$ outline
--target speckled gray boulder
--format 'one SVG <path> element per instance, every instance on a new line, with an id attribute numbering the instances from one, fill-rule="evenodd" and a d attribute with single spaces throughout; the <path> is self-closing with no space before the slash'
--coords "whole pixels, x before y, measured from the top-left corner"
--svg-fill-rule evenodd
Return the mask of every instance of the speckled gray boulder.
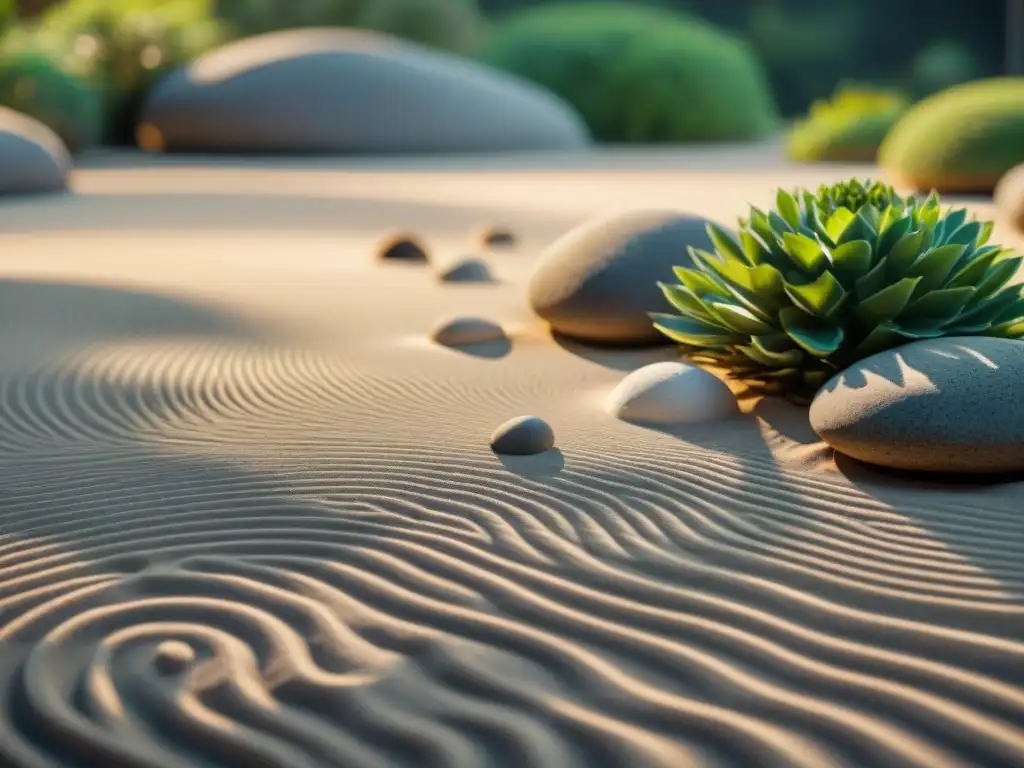
<path id="1" fill-rule="evenodd" d="M 553 430 L 544 420 L 534 416 L 522 416 L 509 420 L 498 427 L 491 436 L 490 446 L 495 453 L 509 455 L 531 455 L 544 452 L 554 447 L 555 439 Z"/>
<path id="2" fill-rule="evenodd" d="M 1024 163 L 1008 171 L 1000 180 L 994 192 L 994 199 L 999 217 L 1020 233 L 1024 233 Z"/>
<path id="3" fill-rule="evenodd" d="M 688 245 L 707 250 L 712 247 L 706 229 L 707 219 L 675 212 L 642 210 L 593 221 L 571 231 L 554 242 L 542 255 L 529 282 L 528 298 L 533 311 L 559 333 L 585 341 L 631 345 L 649 345 L 672 342 L 653 328 L 648 312 L 670 310 L 657 281 L 674 281 L 673 266 L 692 266 L 687 251 Z"/>
<path id="4" fill-rule="evenodd" d="M 482 318 L 468 317 L 456 317 L 439 324 L 431 333 L 431 338 L 435 343 L 450 347 L 455 347 L 503 340 L 507 337 L 500 325 Z"/>
<path id="5" fill-rule="evenodd" d="M 979 337 L 953 337 L 916 342 L 866 358 L 829 380 L 810 405 L 810 424 L 817 434 L 839 452 L 868 463 L 898 469 L 980 473 L 1024 470 L 1024 341 Z"/>
<path id="6" fill-rule="evenodd" d="M 483 260 L 473 257 L 469 257 L 456 260 L 438 270 L 438 279 L 444 282 L 492 282 L 493 278 L 487 265 Z"/>
<path id="7" fill-rule="evenodd" d="M 277 31 L 226 44 L 160 80 L 149 94 L 142 109 L 139 132 L 154 146 L 171 151 L 366 153 L 454 153 L 535 150 L 570 150 L 586 147 L 590 140 L 582 119 L 566 102 L 532 83 L 463 58 L 427 48 L 386 35 L 354 29 L 320 28 Z"/>
<path id="8" fill-rule="evenodd" d="M 60 138 L 47 126 L 31 117 L 0 106 L 0 195 L 20 195 L 65 191 L 72 164 L 70 154 Z"/>

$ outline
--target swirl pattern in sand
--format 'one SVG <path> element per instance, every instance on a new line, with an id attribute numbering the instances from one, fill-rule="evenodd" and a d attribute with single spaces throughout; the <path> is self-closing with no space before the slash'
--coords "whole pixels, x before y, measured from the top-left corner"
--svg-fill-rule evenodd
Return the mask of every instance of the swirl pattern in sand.
<path id="1" fill-rule="evenodd" d="M 682 439 L 599 419 L 577 395 L 614 377 L 553 348 L 529 353 L 558 356 L 542 375 L 515 358 L 483 362 L 432 350 L 416 358 L 415 370 L 318 351 L 225 344 L 151 342 L 94 349 L 45 366 L 5 370 L 0 390 L 0 764 L 27 768 L 114 766 L 154 768 L 196 766 L 527 768 L 642 766 L 1016 766 L 1024 763 L 1023 521 L 1006 492 L 875 494 L 830 476 L 780 467 L 755 439 L 749 419 L 693 429 Z M 499 461 L 481 436 L 515 412 L 556 412 L 560 455 Z"/>

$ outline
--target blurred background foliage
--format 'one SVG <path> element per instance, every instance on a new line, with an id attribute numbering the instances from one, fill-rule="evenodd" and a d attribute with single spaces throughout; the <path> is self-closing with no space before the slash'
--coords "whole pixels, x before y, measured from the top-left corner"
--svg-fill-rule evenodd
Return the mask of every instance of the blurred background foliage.
<path id="1" fill-rule="evenodd" d="M 0 0 L 0 26 L 8 29 L 0 40 L 0 102 L 54 123 L 79 148 L 95 135 L 112 144 L 131 143 L 138 106 L 156 78 L 226 40 L 278 29 L 306 26 L 352 26 L 382 31 L 443 50 L 474 57 L 542 84 L 577 106 L 598 139 L 609 141 L 688 141 L 755 139 L 778 129 L 781 121 L 802 117 L 845 82 L 858 82 L 915 100 L 960 83 L 1003 73 L 1006 59 L 1006 0 L 697 0 L 361 0 Z"/>

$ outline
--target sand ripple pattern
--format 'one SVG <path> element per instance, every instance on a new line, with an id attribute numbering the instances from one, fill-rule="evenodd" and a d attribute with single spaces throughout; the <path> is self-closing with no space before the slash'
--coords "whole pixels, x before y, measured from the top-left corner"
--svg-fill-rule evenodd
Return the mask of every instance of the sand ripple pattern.
<path id="1" fill-rule="evenodd" d="M 0 765 L 174 768 L 189 766 L 526 768 L 736 766 L 1024 766 L 1024 519 L 1002 495 L 914 496 L 900 507 L 817 476 L 779 471 L 765 455 L 720 451 L 709 432 L 685 441 L 610 423 L 560 429 L 565 468 L 547 473 L 499 462 L 476 437 L 507 416 L 564 397 L 565 386 L 511 365 L 456 379 L 437 370 L 388 379 L 326 353 L 173 345 L 148 350 L 110 349 L 0 379 Z"/>

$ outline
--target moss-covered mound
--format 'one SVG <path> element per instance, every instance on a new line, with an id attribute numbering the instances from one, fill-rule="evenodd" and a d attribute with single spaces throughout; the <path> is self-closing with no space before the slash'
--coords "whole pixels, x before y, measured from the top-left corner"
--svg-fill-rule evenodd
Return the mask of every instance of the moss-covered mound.
<path id="1" fill-rule="evenodd" d="M 479 55 L 484 62 L 539 83 L 568 101 L 582 114 L 596 140 L 608 142 L 697 142 L 758 140 L 776 131 L 779 117 L 762 68 L 746 44 L 697 19 L 663 9 L 619 3 L 573 2 L 538 7 L 513 16 L 496 27 Z"/>
<path id="2" fill-rule="evenodd" d="M 798 162 L 874 162 L 879 147 L 892 127 L 909 105 L 902 95 L 887 91 L 843 85 L 829 101 L 815 102 L 808 116 L 794 125 L 787 137 L 786 150 L 789 158 Z"/>
<path id="3" fill-rule="evenodd" d="M 922 190 L 990 192 L 1004 172 L 1024 161 L 1024 77 L 1002 77 L 976 81 L 954 87 L 923 100 L 909 110 L 896 124 L 879 149 L 879 161 L 895 183 Z"/>

